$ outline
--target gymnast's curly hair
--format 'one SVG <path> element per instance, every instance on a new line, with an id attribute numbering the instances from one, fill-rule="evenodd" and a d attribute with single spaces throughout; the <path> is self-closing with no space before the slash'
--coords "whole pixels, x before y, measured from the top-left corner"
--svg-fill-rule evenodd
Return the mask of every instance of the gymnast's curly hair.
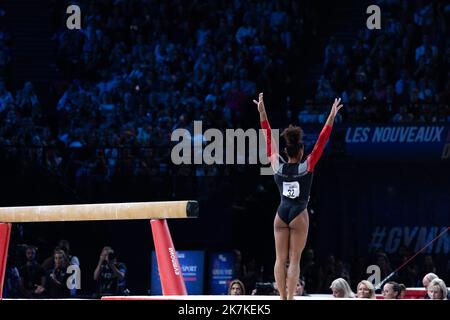
<path id="1" fill-rule="evenodd" d="M 302 140 L 303 136 L 303 130 L 298 126 L 289 125 L 289 127 L 284 130 L 281 135 L 284 139 L 286 147 L 286 151 L 289 157 L 294 157 L 298 155 L 299 151 L 303 149 L 304 147 Z"/>

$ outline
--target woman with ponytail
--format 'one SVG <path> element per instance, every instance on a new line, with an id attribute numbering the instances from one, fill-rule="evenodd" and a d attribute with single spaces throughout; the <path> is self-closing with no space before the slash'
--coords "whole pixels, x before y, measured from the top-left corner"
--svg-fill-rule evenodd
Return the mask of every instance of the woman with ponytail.
<path id="1" fill-rule="evenodd" d="M 288 158 L 287 162 L 278 154 L 275 143 L 272 143 L 271 127 L 268 121 L 263 99 L 263 93 L 259 93 L 259 101 L 252 100 L 257 105 L 260 116 L 260 122 L 265 134 L 268 156 L 275 173 L 274 178 L 280 193 L 281 199 L 274 222 L 274 229 L 276 256 L 274 271 L 275 278 L 281 299 L 294 299 L 294 293 L 300 273 L 300 258 L 306 243 L 309 224 L 307 206 L 309 199 L 314 169 L 325 147 L 331 133 L 335 117 L 343 105 L 340 104 L 341 99 L 335 99 L 326 122 L 311 153 L 302 161 L 304 154 L 304 146 L 302 142 L 303 131 L 300 127 L 291 125 L 281 133 L 286 145 L 284 150 Z M 283 163 L 278 167 L 279 157 Z M 289 267 L 285 268 L 289 261 Z"/>

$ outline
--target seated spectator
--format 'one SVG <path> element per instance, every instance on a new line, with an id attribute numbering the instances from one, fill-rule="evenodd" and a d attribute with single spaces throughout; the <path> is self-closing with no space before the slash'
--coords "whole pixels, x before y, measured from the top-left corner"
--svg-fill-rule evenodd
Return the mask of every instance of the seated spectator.
<path id="1" fill-rule="evenodd" d="M 325 111 L 318 115 L 318 122 L 322 124 L 324 124 L 325 123 L 329 113 L 329 111 Z M 340 113 L 336 115 L 335 119 L 335 123 L 342 123 L 343 121 L 342 114 Z"/>
<path id="2" fill-rule="evenodd" d="M 391 267 L 389 259 L 386 253 L 381 250 L 376 253 L 376 266 L 377 264 L 380 268 L 381 272 L 381 277 L 384 278 L 388 276 L 392 271 L 392 267 Z"/>
<path id="3" fill-rule="evenodd" d="M 354 298 L 355 296 L 350 287 L 350 286 L 346 280 L 342 278 L 339 278 L 334 280 L 331 284 L 330 288 L 332 291 L 334 299 L 335 298 Z"/>
<path id="4" fill-rule="evenodd" d="M 15 265 L 10 256 L 8 256 L 6 269 L 5 271 L 5 275 L 3 293 L 3 298 L 20 298 L 20 276 L 18 268 Z"/>
<path id="5" fill-rule="evenodd" d="M 395 282 L 387 282 L 383 287 L 383 295 L 384 299 L 400 299 L 401 288 L 399 284 Z"/>
<path id="6" fill-rule="evenodd" d="M 308 289 L 310 293 L 317 293 L 319 290 L 321 274 L 320 266 L 316 262 L 315 254 L 313 248 L 308 248 L 304 251 L 301 268 L 302 272 L 302 277 L 308 285 Z"/>
<path id="7" fill-rule="evenodd" d="M 42 298 L 45 290 L 45 272 L 36 260 L 37 247 L 32 246 L 28 246 L 25 251 L 26 259 L 26 264 L 19 268 L 20 280 L 20 289 L 21 293 L 24 298 Z"/>
<path id="8" fill-rule="evenodd" d="M 241 26 L 236 33 L 236 40 L 239 44 L 243 44 L 246 40 L 247 38 L 252 39 L 256 34 L 256 29 L 248 22 L 246 22 L 245 25 Z"/>
<path id="9" fill-rule="evenodd" d="M 426 78 L 422 78 L 419 82 L 418 87 L 418 97 L 420 101 L 431 103 L 435 95 L 435 89 L 433 84 L 430 80 Z"/>
<path id="10" fill-rule="evenodd" d="M 449 293 L 447 287 L 445 283 L 442 279 L 437 278 L 433 280 L 432 280 L 428 286 L 427 289 L 430 299 L 435 300 L 448 300 L 449 298 Z"/>
<path id="11" fill-rule="evenodd" d="M 398 113 L 397 113 L 393 116 L 392 121 L 398 123 L 411 122 L 415 119 L 414 118 L 413 114 L 409 113 L 406 106 L 401 106 Z"/>
<path id="12" fill-rule="evenodd" d="M 419 26 L 428 26 L 432 24 L 434 19 L 433 18 L 433 5 L 434 4 L 430 3 L 428 4 L 420 6 L 422 7 L 417 8 L 415 12 L 414 13 L 414 22 Z M 423 2 L 419 2 L 419 5 L 424 3 Z"/>
<path id="13" fill-rule="evenodd" d="M 12 95 L 8 90 L 6 90 L 5 84 L 2 82 L 0 82 L 0 112 L 3 112 L 10 104 L 14 102 Z"/>
<path id="14" fill-rule="evenodd" d="M 387 100 L 386 99 L 386 92 L 385 88 L 381 85 L 380 81 L 374 79 L 372 89 L 370 93 L 370 96 L 373 102 L 374 101 L 379 102 Z"/>
<path id="15" fill-rule="evenodd" d="M 369 84 L 369 76 L 363 67 L 364 66 L 359 66 L 354 74 L 354 77 L 355 87 L 364 91 L 366 90 Z"/>
<path id="16" fill-rule="evenodd" d="M 244 285 L 241 280 L 235 279 L 230 282 L 228 290 L 228 295 L 245 295 L 245 289 Z"/>
<path id="17" fill-rule="evenodd" d="M 67 258 L 63 250 L 59 249 L 54 252 L 54 256 L 53 267 L 47 272 L 46 283 L 46 293 L 49 298 L 67 298 L 71 295 L 67 285 L 67 280 L 70 276 L 67 272 L 68 263 Z"/>
<path id="18" fill-rule="evenodd" d="M 80 264 L 78 257 L 70 255 L 70 245 L 68 241 L 66 240 L 59 240 L 58 243 L 53 252 L 53 255 L 47 258 L 41 265 L 44 270 L 47 271 L 54 268 L 55 257 L 55 253 L 62 250 L 65 254 L 64 257 L 66 261 L 64 262 L 67 266 L 74 265 L 79 266 Z M 76 293 L 76 289 L 75 288 L 70 290 L 70 295 L 75 297 Z"/>
<path id="19" fill-rule="evenodd" d="M 325 49 L 325 58 L 324 65 L 327 66 L 331 61 L 336 60 L 341 57 L 344 53 L 344 49 L 343 45 L 337 42 L 335 37 L 330 37 L 329 43 L 328 44 Z"/>
<path id="20" fill-rule="evenodd" d="M 247 96 L 254 96 L 256 93 L 256 84 L 248 78 L 248 73 L 246 69 L 241 69 L 239 72 L 239 81 L 238 79 L 239 86 L 242 90 Z"/>
<path id="21" fill-rule="evenodd" d="M 301 277 L 297 283 L 296 289 L 294 293 L 295 296 L 309 296 L 306 291 L 305 288 L 305 282 Z"/>
<path id="22" fill-rule="evenodd" d="M 355 87 L 354 82 L 350 81 L 347 88 L 342 93 L 342 102 L 345 104 L 356 102 L 362 102 L 364 99 L 364 95 L 363 91 Z"/>
<path id="23" fill-rule="evenodd" d="M 283 24 L 287 17 L 287 13 L 283 10 L 282 6 L 279 2 L 275 2 L 275 8 L 273 8 L 270 14 L 270 25 L 273 31 L 275 32 L 279 31 L 280 28 Z"/>
<path id="24" fill-rule="evenodd" d="M 35 114 L 40 111 L 38 108 L 40 105 L 38 98 L 34 90 L 35 90 L 31 82 L 26 82 L 23 89 L 18 91 L 15 99 L 18 109 L 23 116 L 30 116 Z"/>
<path id="25" fill-rule="evenodd" d="M 408 97 L 413 89 L 417 86 L 416 85 L 415 81 L 411 78 L 407 69 L 403 69 L 401 73 L 401 77 L 396 81 L 395 86 L 395 92 L 397 96 Z"/>
<path id="26" fill-rule="evenodd" d="M 429 273 L 424 276 L 422 282 L 423 286 L 427 291 L 429 285 L 434 279 L 438 279 L 438 276 L 434 273 Z M 427 292 L 424 297 L 424 299 L 429 299 L 429 297 L 428 292 Z"/>
<path id="27" fill-rule="evenodd" d="M 316 99 L 320 101 L 324 101 L 329 100 L 336 96 L 336 92 L 333 88 L 329 80 L 329 79 L 324 76 L 323 76 L 319 79 L 318 83 L 318 87 L 317 90 Z"/>
<path id="28" fill-rule="evenodd" d="M 422 268 L 422 272 L 427 274 L 432 273 L 436 274 L 437 269 L 434 261 L 432 255 L 428 254 L 426 255 L 425 255 L 423 264 Z"/>
<path id="29" fill-rule="evenodd" d="M 305 110 L 300 111 L 298 115 L 298 119 L 299 123 L 317 123 L 319 118 L 319 114 L 315 112 L 313 105 L 311 100 L 307 100 L 309 101 L 306 101 Z"/>
<path id="30" fill-rule="evenodd" d="M 362 280 L 358 285 L 357 288 L 357 298 L 374 299 L 376 298 L 375 291 L 375 289 L 372 283 L 366 280 Z"/>
<path id="31" fill-rule="evenodd" d="M 78 257 L 70 255 L 70 245 L 68 241 L 66 240 L 59 240 L 57 245 L 54 250 L 53 254 L 45 260 L 44 261 L 41 265 L 46 271 L 54 267 L 54 261 L 55 261 L 54 257 L 55 251 L 61 250 L 64 251 L 67 261 L 68 265 L 78 265 L 79 267 L 80 263 Z"/>
<path id="32" fill-rule="evenodd" d="M 118 262 L 113 249 L 107 246 L 103 248 L 96 268 L 94 272 L 94 280 L 96 280 L 98 284 L 98 287 L 96 295 L 99 297 L 107 295 L 120 295 L 124 293 L 125 289 L 125 285 L 126 267 L 124 263 Z"/>
<path id="33" fill-rule="evenodd" d="M 431 40 L 429 35 L 424 35 L 423 37 L 422 44 L 420 47 L 416 48 L 415 53 L 415 59 L 417 63 L 423 55 L 426 53 L 427 49 L 431 49 L 431 53 L 433 57 L 436 57 L 438 52 L 437 49 L 437 47 L 432 45 Z"/>
<path id="34" fill-rule="evenodd" d="M 250 52 L 252 53 L 253 59 L 254 64 L 262 64 L 264 61 L 264 57 L 266 53 L 267 49 L 265 45 L 261 43 L 259 37 L 254 37 L 253 39 L 253 43 L 249 48 Z"/>

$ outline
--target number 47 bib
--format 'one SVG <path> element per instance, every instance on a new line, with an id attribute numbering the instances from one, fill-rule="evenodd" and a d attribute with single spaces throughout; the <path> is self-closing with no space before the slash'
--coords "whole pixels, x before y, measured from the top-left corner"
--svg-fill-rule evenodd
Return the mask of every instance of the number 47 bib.
<path id="1" fill-rule="evenodd" d="M 282 194 L 287 197 L 293 199 L 298 197 L 300 193 L 300 187 L 298 182 L 296 181 L 292 182 L 283 182 L 283 190 Z"/>

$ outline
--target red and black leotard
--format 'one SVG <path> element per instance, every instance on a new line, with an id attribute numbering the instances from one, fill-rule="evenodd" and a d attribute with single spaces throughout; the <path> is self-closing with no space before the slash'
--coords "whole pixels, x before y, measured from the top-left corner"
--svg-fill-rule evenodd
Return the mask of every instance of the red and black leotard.
<path id="1" fill-rule="evenodd" d="M 332 130 L 332 126 L 325 124 L 312 151 L 305 161 L 298 163 L 284 163 L 280 165 L 275 173 L 274 178 L 279 190 L 281 199 L 278 209 L 278 215 L 284 222 L 288 224 L 306 208 L 309 201 L 314 169 L 323 152 Z M 261 122 L 262 129 L 265 129 L 266 137 L 266 143 L 268 156 L 273 166 L 279 156 L 276 150 L 275 146 L 272 142 L 270 123 L 266 120 Z"/>

